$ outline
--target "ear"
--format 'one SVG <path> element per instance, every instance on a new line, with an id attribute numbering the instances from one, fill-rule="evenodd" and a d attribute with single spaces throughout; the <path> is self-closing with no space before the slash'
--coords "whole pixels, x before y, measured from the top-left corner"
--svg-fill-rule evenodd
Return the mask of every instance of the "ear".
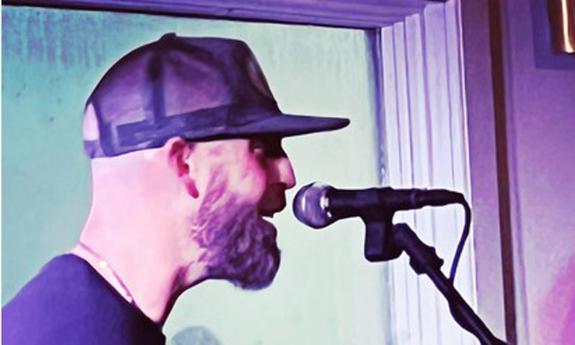
<path id="1" fill-rule="evenodd" d="M 173 170 L 176 175 L 184 184 L 188 194 L 194 198 L 198 198 L 199 194 L 196 184 L 190 174 L 190 166 L 188 162 L 193 150 L 193 146 L 181 137 L 173 137 L 168 140 L 164 146 L 164 148 L 167 153 L 168 161 L 169 165 Z"/>

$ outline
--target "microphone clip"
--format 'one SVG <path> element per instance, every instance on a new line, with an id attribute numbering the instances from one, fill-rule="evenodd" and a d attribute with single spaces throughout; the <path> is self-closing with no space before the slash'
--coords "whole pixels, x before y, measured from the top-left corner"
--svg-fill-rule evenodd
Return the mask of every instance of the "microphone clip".
<path id="1" fill-rule="evenodd" d="M 364 223 L 366 228 L 365 232 L 364 251 L 364 255 L 367 260 L 371 262 L 379 262 L 393 260 L 400 256 L 403 250 L 394 243 L 393 238 L 393 225 L 392 220 L 393 214 L 380 214 L 362 216 L 361 218 Z"/>

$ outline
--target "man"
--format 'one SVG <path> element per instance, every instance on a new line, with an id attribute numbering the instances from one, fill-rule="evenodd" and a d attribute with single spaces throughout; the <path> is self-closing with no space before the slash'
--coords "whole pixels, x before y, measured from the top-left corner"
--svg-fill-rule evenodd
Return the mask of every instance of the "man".
<path id="1" fill-rule="evenodd" d="M 281 114 L 255 58 L 245 43 L 234 40 L 211 38 L 188 38 L 167 34 L 157 41 L 136 49 L 119 60 L 104 76 L 88 99 L 84 116 L 84 147 L 91 160 L 93 186 L 91 210 L 76 247 L 68 254 L 54 258 L 3 310 L 3 339 L 5 344 L 162 344 L 166 341 L 161 329 L 176 300 L 185 290 L 209 279 L 225 279 L 245 289 L 260 289 L 271 283 L 279 267 L 280 256 L 274 226 L 267 220 L 285 207 L 285 191 L 296 184 L 291 164 L 281 145 L 282 137 L 341 128 L 350 122 L 346 119 Z"/>

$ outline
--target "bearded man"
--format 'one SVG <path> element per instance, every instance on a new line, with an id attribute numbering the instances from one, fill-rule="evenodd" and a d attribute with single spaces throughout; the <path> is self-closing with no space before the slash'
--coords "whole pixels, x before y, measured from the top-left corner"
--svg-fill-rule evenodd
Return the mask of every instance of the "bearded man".
<path id="1" fill-rule="evenodd" d="M 104 76 L 86 102 L 83 133 L 86 152 L 91 159 L 92 185 L 92 202 L 90 212 L 77 245 L 70 253 L 54 258 L 3 309 L 3 344 L 165 344 L 161 329 L 177 298 L 186 290 L 208 279 L 225 279 L 244 289 L 261 289 L 271 283 L 279 267 L 280 253 L 276 243 L 276 229 L 267 219 L 286 207 L 285 191 L 296 184 L 291 164 L 281 145 L 282 137 L 342 128 L 350 122 L 346 119 L 283 114 L 279 109 L 254 56 L 247 45 L 241 41 L 215 38 L 189 38 L 168 34 L 157 41 L 136 49 L 119 60 Z"/>

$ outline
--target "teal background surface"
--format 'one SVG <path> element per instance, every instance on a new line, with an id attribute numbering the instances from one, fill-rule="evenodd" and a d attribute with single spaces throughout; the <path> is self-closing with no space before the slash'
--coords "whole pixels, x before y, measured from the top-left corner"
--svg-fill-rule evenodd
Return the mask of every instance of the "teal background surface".
<path id="1" fill-rule="evenodd" d="M 84 101 L 105 71 L 121 56 L 138 46 L 157 39 L 165 32 L 175 32 L 181 35 L 231 37 L 245 40 L 254 51 L 282 110 L 293 113 L 349 116 L 352 126 L 338 132 L 306 136 L 285 140 L 285 146 L 295 168 L 299 186 L 319 179 L 340 187 L 365 187 L 379 184 L 369 54 L 364 31 L 303 26 L 207 20 L 135 14 L 3 6 L 2 105 L 2 304 L 6 303 L 50 258 L 71 248 L 77 238 L 89 209 L 90 193 L 89 162 L 83 154 L 81 132 Z M 274 284 L 268 289 L 257 292 L 242 291 L 225 282 L 206 282 L 190 290 L 180 298 L 164 329 L 168 339 L 185 327 L 198 326 L 207 328 L 224 344 L 383 344 L 387 326 L 387 282 L 384 267 L 367 263 L 363 258 L 363 225 L 357 220 L 348 220 L 334 225 L 329 232 L 313 232 L 296 222 L 289 209 L 273 219 L 279 230 L 278 240 L 282 251 L 282 265 Z M 295 189 L 288 196 L 290 204 Z"/>

